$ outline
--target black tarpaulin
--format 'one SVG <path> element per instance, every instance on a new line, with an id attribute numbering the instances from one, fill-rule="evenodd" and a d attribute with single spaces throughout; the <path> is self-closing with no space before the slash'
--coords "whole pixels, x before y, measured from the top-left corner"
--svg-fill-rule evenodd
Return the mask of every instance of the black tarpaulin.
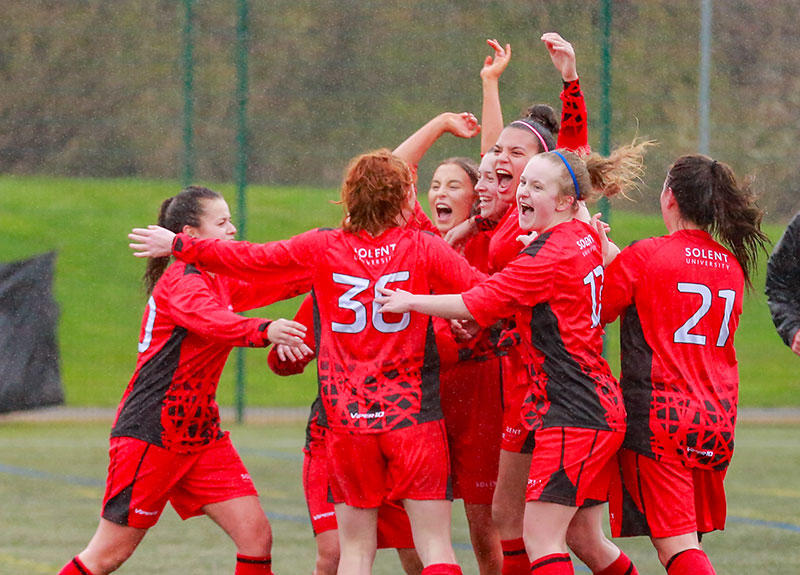
<path id="1" fill-rule="evenodd" d="M 56 254 L 52 252 L 21 261 L 0 264 L 0 413 L 60 404 L 64 401 L 59 370 L 59 354 L 56 334 L 57 330 L 58 308 L 52 296 L 53 273 Z"/>

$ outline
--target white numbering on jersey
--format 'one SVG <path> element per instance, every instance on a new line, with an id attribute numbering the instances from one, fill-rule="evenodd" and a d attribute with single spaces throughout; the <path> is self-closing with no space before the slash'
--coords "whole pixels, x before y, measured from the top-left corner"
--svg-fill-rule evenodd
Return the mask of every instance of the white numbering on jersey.
<path id="1" fill-rule="evenodd" d="M 590 287 L 592 307 L 591 317 L 593 328 L 599 326 L 600 322 L 603 283 L 602 279 L 604 274 L 604 270 L 602 266 L 598 265 L 583 278 L 583 283 Z M 600 278 L 598 282 L 595 278 Z"/>
<path id="2" fill-rule="evenodd" d="M 674 334 L 673 339 L 674 343 L 684 343 L 700 345 L 705 345 L 706 341 L 705 335 L 691 333 L 691 329 L 695 327 L 708 312 L 711 308 L 713 295 L 710 288 L 703 284 L 679 282 L 676 287 L 680 293 L 688 293 L 700 295 L 702 299 L 700 307 Z M 725 310 L 716 343 L 717 347 L 724 347 L 730 335 L 728 326 L 735 300 L 736 294 L 734 290 L 725 289 L 718 292 L 718 296 L 725 300 Z"/>
<path id="3" fill-rule="evenodd" d="M 367 279 L 333 272 L 333 282 L 351 287 L 338 299 L 339 307 L 345 309 L 353 311 L 355 315 L 354 321 L 350 323 L 344 323 L 332 322 L 332 331 L 339 333 L 359 333 L 367 327 L 367 310 L 364 304 L 354 299 L 358 295 L 369 288 L 371 282 Z M 399 322 L 388 322 L 384 319 L 379 304 L 373 300 L 371 306 L 371 321 L 376 330 L 383 333 L 393 333 L 401 331 L 410 324 L 410 312 L 403 313 Z M 379 289 L 387 287 L 390 283 L 409 280 L 410 276 L 409 271 L 400 271 L 382 276 L 376 282 L 374 288 L 374 298 L 381 296 Z"/>
<path id="4" fill-rule="evenodd" d="M 138 343 L 138 352 L 142 353 L 148 349 L 152 340 L 152 332 L 156 316 L 156 305 L 153 297 L 151 295 L 148 301 L 148 312 L 147 321 L 145 327 L 144 337 L 142 341 Z"/>

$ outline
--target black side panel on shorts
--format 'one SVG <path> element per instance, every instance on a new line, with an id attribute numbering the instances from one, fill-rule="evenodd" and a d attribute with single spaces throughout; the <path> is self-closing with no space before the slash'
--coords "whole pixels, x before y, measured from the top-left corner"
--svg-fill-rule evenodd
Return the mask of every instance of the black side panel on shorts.
<path id="1" fill-rule="evenodd" d="M 643 455 L 654 457 L 651 445 L 650 410 L 653 402 L 652 367 L 653 352 L 645 339 L 640 319 L 635 305 L 630 305 L 622 315 L 620 330 L 621 360 L 621 375 L 620 379 L 627 416 L 627 427 L 624 446 Z"/>
<path id="2" fill-rule="evenodd" d="M 551 405 L 542 420 L 543 427 L 577 427 L 602 430 L 610 430 L 603 407 L 600 402 L 595 381 L 583 371 L 578 363 L 567 350 L 559 330 L 558 320 L 547 301 L 536 305 L 532 310 L 531 325 L 532 343 L 545 357 L 542 367 L 547 378 L 546 393 Z"/>
<path id="3" fill-rule="evenodd" d="M 161 420 L 162 404 L 172 382 L 174 374 L 179 364 L 182 343 L 188 332 L 184 327 L 176 327 L 163 347 L 146 363 L 142 366 L 130 392 L 120 412 L 116 423 L 111 432 L 111 437 L 133 437 L 163 447 L 161 436 L 163 431 Z"/>
<path id="4" fill-rule="evenodd" d="M 133 486 L 132 483 L 107 501 L 102 513 L 102 517 L 111 522 L 121 525 L 127 526 Z"/>
<path id="5" fill-rule="evenodd" d="M 620 536 L 624 537 L 639 536 L 650 536 L 651 534 L 644 511 L 638 508 L 633 498 L 623 482 L 621 490 L 622 492 L 622 506 L 621 517 Z"/>
<path id="6" fill-rule="evenodd" d="M 323 383 L 320 374 L 320 362 L 319 358 L 320 348 L 321 320 L 315 292 L 313 288 L 310 293 L 312 299 L 313 323 L 315 347 L 314 352 L 318 359 L 317 368 L 318 394 L 315 403 L 319 400 L 319 405 L 317 411 L 317 422 L 321 427 L 328 428 L 326 411 L 322 406 L 321 398 Z M 309 420 L 314 416 L 314 407 L 312 404 L 312 409 Z"/>

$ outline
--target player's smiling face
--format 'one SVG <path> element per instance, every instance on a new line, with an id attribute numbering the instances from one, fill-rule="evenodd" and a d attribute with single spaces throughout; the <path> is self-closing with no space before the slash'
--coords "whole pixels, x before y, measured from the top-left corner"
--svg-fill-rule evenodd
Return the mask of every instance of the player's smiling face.
<path id="1" fill-rule="evenodd" d="M 479 179 L 475 186 L 475 191 L 478 195 L 480 215 L 485 218 L 496 221 L 500 219 L 507 209 L 508 204 L 501 201 L 498 195 L 498 180 L 495 171 L 495 158 L 493 153 L 487 153 L 481 161 L 479 168 Z"/>
<path id="2" fill-rule="evenodd" d="M 458 164 L 448 163 L 439 166 L 434 173 L 428 195 L 429 203 L 434 223 L 440 233 L 444 234 L 455 226 L 468 218 L 473 204 L 475 192 L 471 181 L 467 173 Z"/>
<path id="3" fill-rule="evenodd" d="M 237 231 L 231 220 L 230 210 L 224 199 L 219 198 L 201 200 L 203 211 L 198 226 L 184 226 L 184 233 L 202 239 L 212 239 L 233 240 Z"/>
<path id="4" fill-rule="evenodd" d="M 520 227 L 525 230 L 541 233 L 562 222 L 571 219 L 571 210 L 572 198 L 561 195 L 559 182 L 562 176 L 562 171 L 558 165 L 545 156 L 534 156 L 527 164 L 521 176 L 516 196 Z"/>
<path id="5" fill-rule="evenodd" d="M 498 194 L 501 200 L 509 204 L 514 203 L 514 194 L 517 188 L 520 177 L 529 159 L 540 151 L 539 142 L 531 132 L 523 128 L 505 127 L 491 151 L 496 157 L 495 169 L 498 180 Z"/>

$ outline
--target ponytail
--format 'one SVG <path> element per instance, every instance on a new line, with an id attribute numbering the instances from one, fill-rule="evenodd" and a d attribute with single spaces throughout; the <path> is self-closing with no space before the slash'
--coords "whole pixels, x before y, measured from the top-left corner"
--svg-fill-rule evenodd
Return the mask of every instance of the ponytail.
<path id="1" fill-rule="evenodd" d="M 628 191 L 634 189 L 641 180 L 644 172 L 644 155 L 648 147 L 654 145 L 653 141 L 634 142 L 630 144 L 617 148 L 607 158 L 595 153 L 582 157 L 571 151 L 563 149 L 543 154 L 543 156 L 562 168 L 562 175 L 559 181 L 560 193 L 565 196 L 572 196 L 578 200 L 593 201 L 601 196 L 610 197 L 619 194 L 626 195 Z M 578 203 L 574 202 L 574 209 L 578 210 Z"/>
<path id="2" fill-rule="evenodd" d="M 201 200 L 221 198 L 220 194 L 209 189 L 197 186 L 189 186 L 176 195 L 163 201 L 160 207 L 157 224 L 175 233 L 180 233 L 185 225 L 198 227 L 203 213 L 203 206 Z M 169 256 L 154 258 L 148 258 L 146 269 L 142 279 L 146 293 L 151 294 L 158 280 L 167 268 L 170 260 Z"/>
<path id="3" fill-rule="evenodd" d="M 740 184 L 730 166 L 704 155 L 696 154 L 679 157 L 669 169 L 665 185 L 672 190 L 682 217 L 712 234 L 731 250 L 742 268 L 748 288 L 752 288 L 751 276 L 755 269 L 759 251 L 765 251 L 769 239 L 760 227 L 763 213 L 756 204 L 756 196 L 747 182 Z"/>

